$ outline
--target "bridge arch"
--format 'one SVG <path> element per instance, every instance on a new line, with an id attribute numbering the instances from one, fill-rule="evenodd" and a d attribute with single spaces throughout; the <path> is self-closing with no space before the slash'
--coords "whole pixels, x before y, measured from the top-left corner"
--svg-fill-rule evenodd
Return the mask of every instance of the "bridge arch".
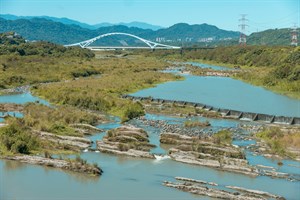
<path id="1" fill-rule="evenodd" d="M 77 43 L 72 44 L 64 45 L 65 47 L 72 46 L 79 46 L 83 48 L 85 48 L 87 47 L 94 42 L 100 39 L 108 36 L 119 35 L 123 35 L 135 38 L 143 42 L 147 45 L 149 46 L 149 48 L 153 49 L 158 47 L 162 48 L 171 49 L 180 49 L 181 47 L 174 46 L 168 45 L 163 44 L 150 41 L 135 35 L 129 33 L 117 32 L 111 32 L 113 33 L 108 33 L 100 35 L 96 37 Z"/>

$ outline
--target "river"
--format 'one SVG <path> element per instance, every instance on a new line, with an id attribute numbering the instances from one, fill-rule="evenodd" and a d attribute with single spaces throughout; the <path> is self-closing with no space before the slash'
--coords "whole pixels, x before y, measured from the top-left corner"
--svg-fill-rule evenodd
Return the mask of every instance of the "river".
<path id="1" fill-rule="evenodd" d="M 300 195 L 300 181 L 293 182 L 282 179 L 273 179 L 269 177 L 261 176 L 254 178 L 238 174 L 220 171 L 204 167 L 185 164 L 173 161 L 169 159 L 154 160 L 130 158 L 95 152 L 82 152 L 81 157 L 87 160 L 91 163 L 98 163 L 104 171 L 103 175 L 99 178 L 92 178 L 79 174 L 46 167 L 24 164 L 12 161 L 0 160 L 0 200 L 22 199 L 29 200 L 72 199 L 76 200 L 89 199 L 173 199 L 208 199 L 210 198 L 201 197 L 162 186 L 162 182 L 166 180 L 173 181 L 175 176 L 180 176 L 219 183 L 223 190 L 225 185 L 233 185 L 253 189 L 261 190 L 283 196 L 288 199 L 299 199 Z M 292 173 L 300 175 L 300 168 L 287 165 L 290 164 L 300 166 L 300 162 L 285 160 L 282 167 L 277 166 L 277 161 L 253 155 L 251 152 L 246 152 L 248 161 L 252 164 L 261 164 L 275 167 L 279 171 Z M 150 142 L 157 145 L 157 148 L 153 149 L 152 153 L 161 154 L 166 153 L 166 151 L 159 143 L 159 139 L 160 129 L 142 125 L 135 121 L 130 122 L 146 129 L 150 136 Z M 199 118 L 202 120 L 209 120 L 212 125 L 212 129 L 238 127 L 240 123 L 248 123 L 232 120 Z M 40 100 L 30 94 L 20 95 L 0 96 L 0 102 L 24 102 Z M 160 115 L 153 115 L 147 114 L 146 118 L 153 120 L 165 120 L 169 123 L 182 123 L 187 119 L 171 117 Z M 188 76 L 185 81 L 178 82 L 179 85 L 184 84 L 186 88 L 188 82 L 190 88 L 195 88 L 195 81 L 198 83 L 197 77 L 202 81 L 203 77 Z M 120 126 L 118 118 L 114 118 L 114 122 L 98 125 L 99 128 L 106 130 Z M 172 85 L 173 90 L 168 91 L 169 96 L 175 92 L 177 97 L 183 90 L 180 85 L 177 91 Z M 94 140 L 101 140 L 105 133 L 98 133 L 88 138 Z M 256 141 L 234 141 L 234 144 L 244 146 Z M 157 90 L 165 85 L 175 84 L 175 82 L 162 84 L 155 88 L 157 94 L 162 95 L 163 91 Z M 229 79 L 235 83 L 238 88 L 245 83 Z M 190 97 L 203 93 L 204 91 L 191 93 Z M 266 95 L 271 92 L 262 89 L 261 94 Z M 273 93 L 273 98 L 281 98 L 281 96 Z M 206 80 L 218 80 L 218 78 L 213 77 Z M 210 97 L 217 103 L 217 98 Z M 223 101 L 224 106 L 230 106 L 224 103 L 229 101 Z M 207 94 L 212 94 L 207 91 Z M 282 115 L 285 113 L 278 113 Z"/>
<path id="2" fill-rule="evenodd" d="M 150 97 L 171 100 L 177 100 L 201 103 L 216 107 L 221 108 L 250 112 L 282 116 L 300 117 L 300 101 L 282 95 L 276 94 L 263 88 L 250 85 L 241 81 L 226 77 L 197 76 L 187 75 L 184 81 L 175 81 L 157 85 L 156 87 L 142 90 L 130 95 L 141 97 Z"/>

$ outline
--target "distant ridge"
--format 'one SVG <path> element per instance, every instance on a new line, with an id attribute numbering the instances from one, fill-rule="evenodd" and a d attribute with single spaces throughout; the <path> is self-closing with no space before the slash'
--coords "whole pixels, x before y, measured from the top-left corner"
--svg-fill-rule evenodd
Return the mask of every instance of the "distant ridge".
<path id="1" fill-rule="evenodd" d="M 180 46 L 183 45 L 190 46 L 194 45 L 205 46 L 228 45 L 238 45 L 239 32 L 220 29 L 213 25 L 205 24 L 198 24 L 190 25 L 186 23 L 181 23 L 175 24 L 167 28 L 162 28 L 155 31 L 148 28 L 138 28 L 133 26 L 139 22 L 128 23 L 127 26 L 122 25 L 98 24 L 101 27 L 91 29 L 90 25 L 66 18 L 40 17 L 36 18 L 30 17 L 20 17 L 13 15 L 0 15 L 0 32 L 5 32 L 14 31 L 21 35 L 28 40 L 43 40 L 61 44 L 68 44 L 75 43 L 89 39 L 105 33 L 116 32 L 121 32 L 130 33 L 152 41 Z M 289 29 L 272 29 L 259 32 L 253 33 L 247 37 L 247 44 L 252 45 L 290 45 L 290 36 Z M 124 36 L 112 36 L 114 37 L 109 37 L 104 40 L 100 40 L 94 45 L 115 45 L 119 46 L 126 45 L 140 46 L 141 45 L 140 41 Z"/>
<path id="2" fill-rule="evenodd" d="M 55 22 L 59 22 L 68 25 L 77 25 L 83 28 L 85 28 L 93 30 L 97 29 L 101 27 L 105 27 L 117 25 L 121 25 L 129 27 L 133 27 L 145 29 L 157 30 L 163 28 L 163 27 L 142 22 L 135 21 L 133 22 L 125 23 L 123 22 L 114 24 L 105 22 L 92 25 L 67 18 L 61 18 L 46 16 L 19 16 L 8 14 L 0 14 L 0 17 L 7 20 L 27 19 L 40 18 L 47 19 Z"/>

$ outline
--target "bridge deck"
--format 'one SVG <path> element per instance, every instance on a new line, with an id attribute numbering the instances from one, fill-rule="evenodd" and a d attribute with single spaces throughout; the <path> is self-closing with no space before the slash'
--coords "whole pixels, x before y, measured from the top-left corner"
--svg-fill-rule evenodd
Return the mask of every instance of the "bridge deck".
<path id="1" fill-rule="evenodd" d="M 144 46 L 146 47 L 138 47 L 122 46 L 87 46 L 89 47 L 84 47 L 91 50 L 96 50 L 100 49 L 98 50 L 105 49 L 153 49 L 149 47 Z M 161 47 L 155 47 L 155 49 L 173 49 L 175 48 Z M 180 47 L 176 48 L 179 49 L 180 49 Z"/>

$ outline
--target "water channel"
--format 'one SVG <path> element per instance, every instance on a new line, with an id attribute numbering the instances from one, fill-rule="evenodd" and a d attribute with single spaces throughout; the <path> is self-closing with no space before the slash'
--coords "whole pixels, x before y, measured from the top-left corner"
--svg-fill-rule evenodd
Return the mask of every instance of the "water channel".
<path id="1" fill-rule="evenodd" d="M 219 183 L 222 190 L 224 185 L 231 185 L 260 190 L 283 196 L 288 199 L 300 199 L 300 181 L 293 182 L 283 179 L 273 179 L 269 177 L 261 176 L 254 178 L 238 174 L 220 171 L 210 168 L 185 164 L 173 161 L 169 159 L 152 160 L 123 157 L 97 152 L 82 152 L 81 157 L 91 163 L 98 163 L 105 173 L 99 178 L 90 178 L 83 175 L 51 168 L 20 163 L 12 161 L 0 160 L 0 200 L 18 199 L 33 200 L 72 199 L 76 200 L 89 199 L 171 199 L 209 199 L 162 186 L 164 180 L 173 181 L 175 176 L 180 176 Z M 284 105 L 275 112 L 281 115 L 293 115 L 298 113 L 284 109 L 299 105 L 299 102 L 247 84 L 228 78 L 186 76 L 186 81 L 164 83 L 155 88 L 144 90 L 138 93 L 146 96 L 155 95 L 161 99 L 163 94 L 169 97 L 182 98 L 178 100 L 190 100 L 201 99 L 202 104 L 204 99 L 211 100 L 206 104 L 219 103 L 227 108 L 236 105 L 246 109 L 255 109 L 254 103 L 243 103 L 235 101 L 239 93 L 250 94 L 254 95 L 256 91 L 263 96 L 258 99 L 256 94 L 251 100 L 259 99 L 265 105 L 264 98 L 270 97 L 272 101 L 283 103 L 288 101 L 293 102 L 288 105 Z M 260 164 L 275 167 L 278 171 L 292 173 L 300 175 L 300 162 L 288 160 L 283 160 L 284 166 L 278 167 L 277 161 L 254 155 L 250 152 L 246 152 L 248 161 L 253 165 Z M 135 121 L 130 122 L 147 130 L 150 136 L 150 142 L 158 146 L 151 152 L 157 154 L 163 154 L 167 152 L 159 143 L 160 129 L 142 125 Z M 21 95 L 0 96 L 0 102 L 24 103 L 38 100 L 43 103 L 47 103 L 29 94 Z M 232 120 L 199 118 L 202 120 L 208 120 L 212 125 L 212 129 L 227 128 L 236 128 L 241 123 L 248 123 Z M 168 123 L 182 123 L 187 119 L 158 115 L 147 114 L 146 118 L 153 120 L 164 120 Z M 113 122 L 97 125 L 105 131 L 120 126 L 118 118 L 113 118 Z M 94 141 L 102 139 L 106 132 L 102 132 L 89 137 Z M 234 141 L 234 144 L 242 146 L 248 145 L 256 141 Z M 224 91 L 228 86 L 232 90 L 218 94 L 221 90 L 217 90 L 217 84 L 224 85 Z M 269 107 L 263 111 L 273 112 L 274 108 Z M 206 87 L 200 85 L 205 83 Z M 209 91 L 213 89 L 216 93 Z M 228 81 L 228 85 L 224 84 Z"/>

